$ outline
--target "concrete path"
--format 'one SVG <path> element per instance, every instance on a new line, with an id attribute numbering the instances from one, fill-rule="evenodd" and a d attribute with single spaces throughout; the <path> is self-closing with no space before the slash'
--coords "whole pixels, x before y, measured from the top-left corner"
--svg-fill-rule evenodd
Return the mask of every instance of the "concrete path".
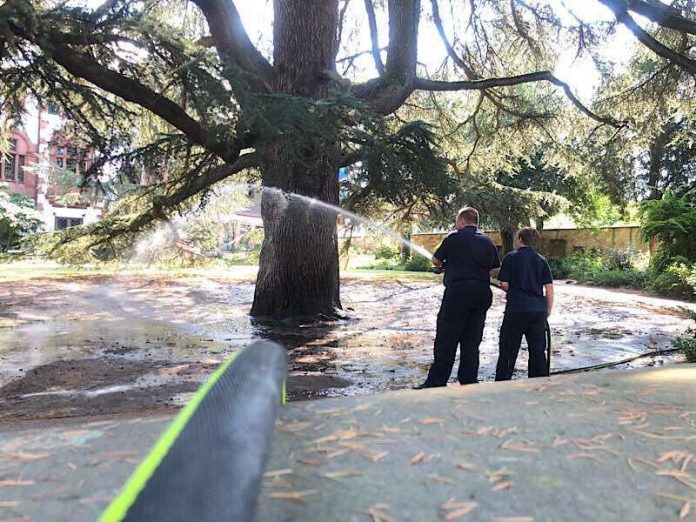
<path id="1" fill-rule="evenodd" d="M 267 480 L 259 500 L 259 521 L 358 521 L 497 520 L 501 521 L 624 520 L 696 520 L 696 365 L 677 365 L 661 369 L 600 373 L 422 391 L 401 391 L 372 396 L 292 403 L 282 410 L 267 471 Z M 0 520 L 71 521 L 94 520 L 164 428 L 168 418 L 122 419 L 97 422 L 70 422 L 64 425 L 0 433 Z"/>

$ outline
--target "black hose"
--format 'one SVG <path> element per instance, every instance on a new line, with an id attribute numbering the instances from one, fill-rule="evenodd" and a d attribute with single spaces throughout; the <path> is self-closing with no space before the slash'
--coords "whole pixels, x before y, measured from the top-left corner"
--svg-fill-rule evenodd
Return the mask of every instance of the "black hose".
<path id="1" fill-rule="evenodd" d="M 286 351 L 274 342 L 262 341 L 249 345 L 218 378 L 211 386 L 202 388 L 203 398 L 175 440 L 135 498 L 128 504 L 125 516 L 103 517 L 102 520 L 189 522 L 252 521 L 261 487 L 264 469 L 269 454 L 271 437 L 281 401 L 281 393 L 286 370 Z"/>
<path id="2" fill-rule="evenodd" d="M 599 364 L 591 366 L 555 371 L 550 373 L 551 375 L 555 375 L 597 370 L 625 364 L 644 357 L 666 355 L 681 351 L 677 348 L 674 349 L 658 350 L 637 355 L 632 357 L 617 361 Z"/>

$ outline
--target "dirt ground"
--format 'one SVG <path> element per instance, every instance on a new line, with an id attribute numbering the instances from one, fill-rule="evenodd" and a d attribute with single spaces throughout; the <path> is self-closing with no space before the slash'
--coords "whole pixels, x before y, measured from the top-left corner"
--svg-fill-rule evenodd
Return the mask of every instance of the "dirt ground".
<path id="1" fill-rule="evenodd" d="M 344 278 L 341 297 L 352 318 L 341 322 L 300 327 L 267 327 L 252 324 L 247 314 L 253 297 L 253 284 L 247 275 L 200 272 L 177 276 L 164 273 L 130 273 L 107 275 L 49 275 L 22 278 L 3 277 L 0 287 L 0 423 L 24 420 L 165 411 L 180 406 L 220 362 L 253 340 L 262 338 L 275 340 L 288 348 L 290 367 L 288 390 L 291 399 L 364 394 L 408 387 L 423 380 L 431 361 L 436 317 L 443 289 L 436 276 L 382 279 L 366 275 Z M 689 325 L 678 315 L 678 302 L 633 294 L 558 283 L 556 311 L 550 320 L 553 336 L 553 369 L 560 370 L 617 360 L 657 348 L 668 348 L 671 339 Z M 481 350 L 481 380 L 493 379 L 504 300 L 503 293 L 494 290 L 494 304 L 489 314 Z M 662 356 L 637 360 L 632 366 L 659 365 L 680 360 L 678 356 Z M 518 362 L 517 379 L 526 374 L 526 357 L 523 352 Z"/>

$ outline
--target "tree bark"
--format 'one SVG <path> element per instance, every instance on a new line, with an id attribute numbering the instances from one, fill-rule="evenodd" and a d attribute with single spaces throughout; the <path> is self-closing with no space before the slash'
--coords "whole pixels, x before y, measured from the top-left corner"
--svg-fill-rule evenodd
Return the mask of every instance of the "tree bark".
<path id="1" fill-rule="evenodd" d="M 503 255 L 505 255 L 513 250 L 514 250 L 514 236 L 515 232 L 513 229 L 509 229 L 503 228 L 500 232 L 502 241 L 503 251 Z"/>
<path id="2" fill-rule="evenodd" d="M 338 188 L 337 169 L 332 158 L 312 158 L 312 165 L 307 169 L 291 164 L 296 152 L 276 149 L 266 153 L 267 161 L 262 168 L 264 186 L 275 186 L 285 191 L 265 190 L 262 196 L 261 212 L 264 225 L 264 239 L 261 252 L 259 269 L 251 315 L 258 318 L 283 319 L 293 318 L 305 320 L 315 317 L 334 317 L 340 308 L 338 243 L 335 212 L 292 195 L 297 193 L 335 206 L 338 202 Z"/>
<path id="3" fill-rule="evenodd" d="M 272 190 L 264 190 L 261 211 L 265 232 L 256 287 L 251 315 L 258 318 L 307 320 L 312 318 L 335 317 L 340 308 L 338 243 L 335 212 L 293 196 Z M 325 98 L 333 87 L 330 73 L 335 72 L 337 45 L 335 34 L 338 20 L 338 0 L 314 0 L 311 5 L 305 0 L 275 0 L 274 50 L 275 92 L 314 99 Z M 260 151 L 262 156 L 261 169 L 263 185 L 315 199 L 331 205 L 338 205 L 338 168 L 340 160 L 340 145 L 329 137 L 314 135 L 310 128 L 305 135 L 295 137 L 286 143 L 269 146 Z"/>

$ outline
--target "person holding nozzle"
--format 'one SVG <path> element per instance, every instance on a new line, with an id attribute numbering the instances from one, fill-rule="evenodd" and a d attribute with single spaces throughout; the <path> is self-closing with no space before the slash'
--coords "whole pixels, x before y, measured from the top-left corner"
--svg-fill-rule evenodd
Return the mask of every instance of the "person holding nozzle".
<path id="1" fill-rule="evenodd" d="M 490 277 L 496 273 L 500 263 L 498 251 L 491 239 L 478 229 L 479 213 L 474 207 L 464 207 L 458 213 L 455 220 L 455 230 L 448 234 L 434 254 L 432 262 L 436 272 L 444 270 L 445 291 L 437 318 L 437 328 L 434 346 L 434 361 L 430 368 L 426 381 L 413 388 L 420 389 L 446 386 L 453 368 L 458 344 L 460 348 L 460 362 L 457 374 L 458 382 L 463 385 L 478 382 L 479 352 L 487 312 L 492 303 L 492 293 L 489 285 Z"/>
<path id="2" fill-rule="evenodd" d="M 500 332 L 499 353 L 495 377 L 496 381 L 511 380 L 523 335 L 526 339 L 529 353 L 528 374 L 529 378 L 548 376 L 548 369 L 546 357 L 546 332 L 547 317 L 551 314 L 554 300 L 554 291 L 552 275 L 547 260 L 535 250 L 540 241 L 539 232 L 534 228 L 529 227 L 518 230 L 515 239 L 515 250 L 505 256 L 497 278 L 500 282 L 502 289 L 507 292 L 504 317 Z"/>

